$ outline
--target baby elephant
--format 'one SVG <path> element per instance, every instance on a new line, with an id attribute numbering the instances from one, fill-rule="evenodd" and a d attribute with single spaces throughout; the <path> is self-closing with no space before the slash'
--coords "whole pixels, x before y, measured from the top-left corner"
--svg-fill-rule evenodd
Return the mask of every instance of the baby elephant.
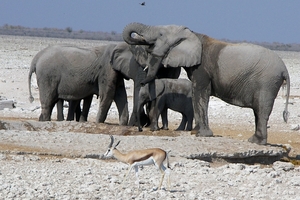
<path id="1" fill-rule="evenodd" d="M 194 114 L 192 102 L 192 84 L 189 80 L 185 79 L 157 79 L 147 84 L 141 88 L 139 93 L 138 110 L 138 114 L 142 110 L 144 105 L 149 102 L 151 102 L 149 116 L 151 124 L 150 125 L 150 130 L 153 131 L 158 130 L 158 120 L 160 114 L 162 118 L 163 129 L 168 129 L 167 110 L 169 108 L 182 114 L 182 120 L 180 126 L 175 130 L 191 130 Z M 139 116 L 138 118 L 138 130 L 142 131 Z"/>

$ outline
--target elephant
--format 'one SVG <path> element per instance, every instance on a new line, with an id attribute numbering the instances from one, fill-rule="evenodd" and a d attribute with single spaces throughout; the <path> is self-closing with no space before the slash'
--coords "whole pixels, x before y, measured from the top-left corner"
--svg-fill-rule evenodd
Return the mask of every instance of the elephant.
<path id="1" fill-rule="evenodd" d="M 157 63 L 162 63 L 164 67 L 182 67 L 186 70 L 188 77 L 192 82 L 192 90 L 193 94 L 192 99 L 194 110 L 195 125 L 192 131 L 197 136 L 214 136 L 210 128 L 208 122 L 208 105 L 210 96 L 215 96 L 228 103 L 237 106 L 250 108 L 253 110 L 255 118 L 255 133 L 247 141 L 263 145 L 267 143 L 267 124 L 272 111 L 275 99 L 281 86 L 287 85 L 285 107 L 283 113 L 283 119 L 287 123 L 288 115 L 288 102 L 290 90 L 290 79 L 288 71 L 284 63 L 275 52 L 257 45 L 246 43 L 238 43 L 236 44 L 220 41 L 203 34 L 197 33 L 184 26 L 172 25 L 164 25 L 150 26 L 140 23 L 133 22 L 127 25 L 123 30 L 122 34 L 124 41 L 131 45 L 146 45 L 149 53 L 148 64 L 149 62 L 147 77 L 140 84 L 145 84 L 153 80 L 157 71 L 161 67 Z M 159 61 L 151 63 L 154 58 Z"/>
<path id="2" fill-rule="evenodd" d="M 160 114 L 162 118 L 163 129 L 168 131 L 167 109 L 169 108 L 182 114 L 182 120 L 179 126 L 176 130 L 186 130 L 190 131 L 192 129 L 193 117 L 192 92 L 192 84 L 190 80 L 184 79 L 156 79 L 148 83 L 140 89 L 139 95 L 138 108 L 138 114 L 140 111 L 147 102 L 154 101 L 154 105 L 150 109 L 149 115 L 151 123 L 150 128 L 151 131 L 155 131 L 159 129 L 158 126 L 158 118 Z M 139 131 L 142 131 L 142 127 L 138 115 L 138 127 Z"/>
<path id="3" fill-rule="evenodd" d="M 129 45 L 125 42 L 121 42 L 115 47 L 111 56 L 111 64 L 113 68 L 123 74 L 124 78 L 128 79 L 132 79 L 134 83 L 133 105 L 133 109 L 128 125 L 131 126 L 137 126 L 137 109 L 138 97 L 139 91 L 141 87 L 141 82 L 146 78 L 147 70 L 145 70 L 147 63 L 148 56 L 144 46 L 136 45 Z M 180 68 L 163 68 L 163 67 L 158 70 L 157 75 L 156 73 L 157 78 L 171 78 L 176 79 L 180 76 L 181 70 Z M 142 119 L 141 122 L 144 126 L 144 124 L 150 123 L 148 118 L 143 111 L 140 115 Z M 155 62 L 155 60 L 152 61 Z"/>
<path id="4" fill-rule="evenodd" d="M 87 49 L 65 45 L 58 45 L 50 46 L 42 50 L 33 58 L 28 77 L 30 101 L 31 103 L 34 99 L 31 92 L 31 77 L 34 72 L 36 73 L 38 88 L 39 86 L 39 94 L 42 110 L 38 121 L 50 121 L 53 107 L 57 103 L 59 99 L 75 101 L 87 98 L 91 98 L 93 94 L 99 95 L 99 107 L 95 122 L 103 123 L 107 116 L 108 111 L 114 99 L 119 113 L 119 125 L 127 125 L 129 116 L 128 111 L 127 93 L 125 87 L 123 75 L 112 68 L 110 61 L 111 54 L 116 45 L 114 44 L 110 44 Z M 90 103 L 87 101 L 86 106 L 90 107 Z M 84 105 L 83 112 L 86 110 Z"/>

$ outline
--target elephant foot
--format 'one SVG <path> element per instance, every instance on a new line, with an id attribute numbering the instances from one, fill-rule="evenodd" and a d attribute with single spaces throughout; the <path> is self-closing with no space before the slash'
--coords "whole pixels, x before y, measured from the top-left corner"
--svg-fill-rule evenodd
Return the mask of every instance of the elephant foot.
<path id="1" fill-rule="evenodd" d="M 51 118 L 49 117 L 43 117 L 45 116 L 41 114 L 39 117 L 39 121 L 51 121 Z"/>
<path id="2" fill-rule="evenodd" d="M 137 126 L 137 123 L 133 121 L 129 121 L 128 126 Z"/>
<path id="3" fill-rule="evenodd" d="M 253 136 L 248 139 L 249 142 L 254 143 L 261 145 L 266 145 L 267 143 L 267 139 L 262 138 L 260 137 L 256 137 L 258 136 L 254 134 Z"/>
<path id="4" fill-rule="evenodd" d="M 158 131 L 160 129 L 157 127 L 152 127 L 151 126 L 150 131 Z"/>
<path id="5" fill-rule="evenodd" d="M 167 127 L 163 127 L 160 129 L 165 130 L 169 130 L 169 128 Z"/>
<path id="6" fill-rule="evenodd" d="M 211 137 L 213 136 L 213 132 L 209 129 L 201 129 L 195 130 L 195 129 L 191 131 L 191 134 L 195 134 L 197 138 L 198 137 Z"/>
<path id="7" fill-rule="evenodd" d="M 184 131 L 185 129 L 185 127 L 184 126 L 180 126 L 174 131 Z"/>
<path id="8" fill-rule="evenodd" d="M 87 122 L 87 119 L 85 117 L 81 116 L 79 120 L 79 122 Z"/>

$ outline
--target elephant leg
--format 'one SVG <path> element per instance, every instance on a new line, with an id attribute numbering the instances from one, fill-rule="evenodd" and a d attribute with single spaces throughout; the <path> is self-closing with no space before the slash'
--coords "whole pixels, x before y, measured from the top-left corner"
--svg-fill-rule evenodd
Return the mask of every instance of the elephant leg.
<path id="1" fill-rule="evenodd" d="M 150 131 L 155 131 L 159 130 L 158 121 L 159 116 L 161 113 L 163 109 L 164 108 L 160 108 L 159 110 L 159 105 L 156 105 L 157 99 L 156 99 L 151 102 L 151 104 L 152 104 L 149 112 L 149 116 L 151 124 L 150 125 Z"/>
<path id="2" fill-rule="evenodd" d="M 262 97 L 258 98 L 258 101 L 254 103 L 253 109 L 255 118 L 255 132 L 253 136 L 248 139 L 248 141 L 254 143 L 264 145 L 267 143 L 267 124 L 273 107 L 275 96 L 266 94 L 265 93 L 259 96 L 261 96 Z M 269 98 L 266 97 L 270 96 L 269 97 Z"/>
<path id="3" fill-rule="evenodd" d="M 44 96 L 40 94 L 41 109 L 41 113 L 39 117 L 39 121 L 51 121 L 51 116 L 53 108 L 57 102 L 59 100 L 57 99 L 52 101 L 53 98 L 50 98 L 54 95 L 49 94 Z"/>
<path id="4" fill-rule="evenodd" d="M 134 86 L 133 101 L 133 108 L 132 113 L 130 117 L 130 119 L 128 125 L 131 126 L 135 126 L 139 125 L 137 123 L 137 112 L 138 96 L 140 88 L 140 86 L 136 86 L 136 84 L 134 81 Z M 144 114 L 144 109 L 143 112 Z"/>
<path id="5" fill-rule="evenodd" d="M 81 100 L 80 100 L 77 105 L 75 109 L 75 119 L 78 123 L 80 121 L 81 113 L 82 113 L 80 104 Z"/>
<path id="6" fill-rule="evenodd" d="M 55 80 L 51 80 L 51 81 L 47 79 L 45 80 L 42 78 L 36 80 L 39 88 L 39 97 L 41 105 L 41 113 L 39 117 L 39 121 L 51 121 L 51 116 L 53 109 L 55 105 L 59 100 L 58 94 L 57 91 L 57 81 Z"/>
<path id="7" fill-rule="evenodd" d="M 63 99 L 59 99 L 56 105 L 57 109 L 57 121 L 62 121 L 64 120 L 63 105 L 64 101 Z"/>
<path id="8" fill-rule="evenodd" d="M 162 123 L 163 126 L 162 127 L 163 130 L 169 130 L 168 127 L 168 121 L 167 112 L 167 108 L 164 108 L 161 113 Z"/>
<path id="9" fill-rule="evenodd" d="M 269 121 L 260 117 L 259 116 L 259 115 L 254 112 L 255 118 L 255 131 L 254 135 L 249 138 L 248 141 L 254 143 L 264 145 L 267 143 L 267 121 Z"/>
<path id="10" fill-rule="evenodd" d="M 69 102 L 69 106 L 67 118 L 67 121 L 73 121 L 75 117 L 74 118 L 74 114 L 76 110 L 76 109 L 78 106 L 79 105 L 80 107 L 80 100 L 70 100 Z"/>
<path id="11" fill-rule="evenodd" d="M 128 123 L 129 126 L 138 126 L 137 117 L 138 113 L 137 110 L 139 99 L 139 93 L 141 86 L 140 82 L 146 77 L 146 75 L 142 68 L 140 66 L 137 68 L 138 74 L 136 78 L 135 76 L 134 84 L 133 103 L 133 108 L 131 116 Z M 149 125 L 150 123 L 148 115 L 146 115 L 144 109 L 141 109 L 141 111 L 139 114 L 141 126 L 143 126 L 147 124 Z"/>
<path id="12" fill-rule="evenodd" d="M 97 112 L 96 121 L 98 123 L 104 123 L 104 121 L 105 121 L 107 117 L 108 111 L 112 103 L 113 99 L 104 98 L 100 98 L 99 105 L 98 114 Z"/>
<path id="13" fill-rule="evenodd" d="M 93 99 L 93 95 L 91 95 L 86 97 L 82 100 L 84 100 L 83 105 L 83 107 L 80 115 L 79 122 L 86 122 L 88 118 L 88 115 L 91 104 Z M 77 119 L 77 115 L 76 113 L 76 117 Z M 80 109 L 80 106 L 79 107 Z"/>
<path id="14" fill-rule="evenodd" d="M 186 130 L 187 131 L 191 131 L 192 129 L 193 121 L 193 117 L 192 117 L 188 115 L 187 118 L 187 123 L 185 131 Z"/>
<path id="15" fill-rule="evenodd" d="M 140 123 L 144 126 L 149 126 L 150 124 L 150 120 L 147 114 L 146 114 L 144 109 L 138 114 L 140 114 L 140 120 L 141 118 L 140 122 L 141 121 Z M 146 106 L 147 108 L 147 105 Z"/>
<path id="16" fill-rule="evenodd" d="M 127 95 L 123 78 L 119 79 L 121 80 L 117 80 L 119 81 L 114 97 L 114 100 L 116 104 L 118 110 L 119 116 L 119 124 L 122 125 L 127 125 L 128 123 L 129 116 L 128 107 Z"/>
<path id="17" fill-rule="evenodd" d="M 193 82 L 193 94 L 192 98 L 194 111 L 195 125 L 194 129 L 192 130 L 192 134 L 196 134 L 196 136 L 200 136 L 205 137 L 213 136 L 213 133 L 209 127 L 208 118 L 208 105 L 211 92 L 211 85 L 210 80 L 204 78 L 206 77 L 204 77 L 199 76 L 196 80 L 192 80 Z"/>
<path id="18" fill-rule="evenodd" d="M 137 122 L 138 130 L 139 132 L 143 131 L 142 127 L 143 127 L 141 123 L 140 115 L 138 115 L 137 118 Z M 141 102 L 140 103 L 138 106 L 137 112 L 139 113 L 143 111 L 140 110 L 145 110 L 143 108 L 144 104 L 145 103 Z"/>
<path id="19" fill-rule="evenodd" d="M 98 112 L 96 118 L 96 122 L 99 123 L 104 123 L 104 122 L 106 119 L 108 112 L 109 108 L 110 108 L 113 101 L 113 100 L 117 98 L 115 95 L 117 88 L 117 82 L 118 78 L 115 74 L 111 75 L 108 74 L 107 77 L 108 75 L 107 79 L 111 81 L 109 83 L 105 81 L 104 82 L 100 82 L 98 88 L 99 86 L 99 103 Z M 125 85 L 124 88 L 125 92 L 126 91 L 125 89 Z M 120 117 L 120 112 L 119 115 Z"/>
<path id="20" fill-rule="evenodd" d="M 133 110 L 131 115 L 129 121 L 128 125 L 131 126 L 136 126 L 137 124 L 136 123 L 137 119 L 137 115 L 136 110 Z"/>
<path id="21" fill-rule="evenodd" d="M 146 113 L 145 113 L 143 108 L 143 112 L 140 113 L 141 118 L 141 120 L 142 118 L 141 123 L 146 127 L 150 126 L 151 122 L 150 121 L 149 115 L 150 111 L 152 105 L 151 102 L 147 102 L 145 108 L 146 106 Z"/>
<path id="22" fill-rule="evenodd" d="M 187 118 L 185 114 L 182 114 L 182 118 L 181 122 L 179 126 L 176 130 L 177 131 L 181 130 L 185 130 L 186 125 L 187 121 Z"/>
<path id="23" fill-rule="evenodd" d="M 55 103 L 52 104 L 48 106 L 42 106 L 42 111 L 39 117 L 39 121 L 51 121 L 51 115 L 53 108 L 55 104 Z"/>
<path id="24" fill-rule="evenodd" d="M 133 106 L 133 110 L 128 123 L 129 126 L 138 126 L 137 119 L 138 112 L 137 111 L 136 106 Z M 150 125 L 148 124 L 150 123 L 148 115 L 145 112 L 143 108 L 139 114 L 140 116 L 140 122 L 142 126 L 146 125 Z M 135 103 L 132 104 L 135 105 Z"/>

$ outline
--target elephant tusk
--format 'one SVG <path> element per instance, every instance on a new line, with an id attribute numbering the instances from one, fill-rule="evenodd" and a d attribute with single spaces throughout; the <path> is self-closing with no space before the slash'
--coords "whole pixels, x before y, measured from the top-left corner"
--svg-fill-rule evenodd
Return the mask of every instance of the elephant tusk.
<path id="1" fill-rule="evenodd" d="M 150 67 L 148 65 L 142 70 L 145 71 Z"/>

